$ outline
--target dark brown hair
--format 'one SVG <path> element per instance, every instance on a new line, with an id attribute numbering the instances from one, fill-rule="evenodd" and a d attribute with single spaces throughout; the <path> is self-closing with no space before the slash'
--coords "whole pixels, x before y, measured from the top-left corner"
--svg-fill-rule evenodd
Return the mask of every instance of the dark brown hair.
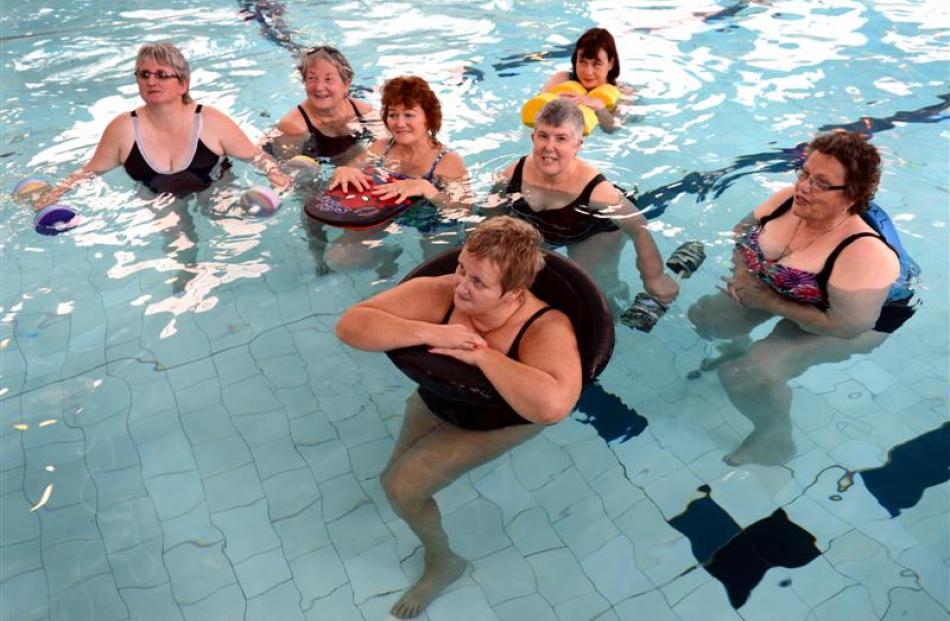
<path id="1" fill-rule="evenodd" d="M 856 215 L 866 210 L 879 185 L 881 173 L 881 158 L 876 148 L 868 142 L 868 137 L 860 133 L 838 130 L 815 137 L 809 145 L 809 151 L 818 151 L 839 161 L 845 169 L 845 195 L 855 202 L 850 211 Z"/>
<path id="2" fill-rule="evenodd" d="M 605 29 L 599 28 L 590 28 L 577 41 L 571 59 L 573 78 L 577 77 L 577 62 L 579 57 L 591 59 L 595 59 L 601 49 L 605 51 L 608 61 L 613 61 L 613 65 L 606 76 L 609 84 L 616 85 L 620 70 L 620 62 L 614 37 Z"/>
<path id="3" fill-rule="evenodd" d="M 387 122 L 388 113 L 390 108 L 395 105 L 401 105 L 408 108 L 418 104 L 422 109 L 426 118 L 426 126 L 430 133 L 431 139 L 437 143 L 435 136 L 441 127 L 442 114 L 440 102 L 425 80 L 416 76 L 400 76 L 387 81 L 383 87 L 381 108 L 381 114 L 384 124 Z"/>

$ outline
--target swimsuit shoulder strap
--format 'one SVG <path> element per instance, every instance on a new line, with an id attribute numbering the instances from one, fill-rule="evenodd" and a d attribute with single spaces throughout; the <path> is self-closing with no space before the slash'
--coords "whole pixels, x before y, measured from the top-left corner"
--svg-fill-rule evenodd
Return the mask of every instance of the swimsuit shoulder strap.
<path id="1" fill-rule="evenodd" d="M 859 232 L 851 235 L 843 239 L 832 251 L 827 258 L 821 270 L 815 278 L 818 283 L 824 297 L 827 299 L 827 284 L 833 269 L 835 263 L 841 252 L 856 240 L 867 237 L 873 237 L 878 239 L 894 252 L 894 250 L 884 239 L 880 234 L 873 232 Z"/>
<path id="2" fill-rule="evenodd" d="M 759 225 L 762 227 L 769 221 L 780 217 L 789 211 L 793 202 L 793 198 L 791 197 L 770 213 L 763 216 L 759 221 Z"/>
<path id="3" fill-rule="evenodd" d="M 352 98 L 347 98 L 348 102 L 349 102 L 356 117 L 359 121 L 361 125 L 365 124 L 364 118 L 359 111 L 355 103 Z"/>
<path id="4" fill-rule="evenodd" d="M 444 316 L 441 322 L 442 325 L 448 324 L 450 318 L 454 310 L 454 301 L 450 303 L 450 304 L 445 315 Z"/>
<path id="5" fill-rule="evenodd" d="M 439 164 L 448 152 L 448 150 L 443 146 L 434 159 L 427 173 L 422 178 L 431 182 L 434 177 L 435 170 Z"/>
<path id="6" fill-rule="evenodd" d="M 590 180 L 575 200 L 574 203 L 578 205 L 589 205 L 592 193 L 597 186 L 606 180 L 603 174 L 599 173 Z"/>
<path id="7" fill-rule="evenodd" d="M 518 161 L 513 172 L 512 176 L 506 189 L 508 193 L 520 192 L 522 183 L 523 171 L 527 156 L 523 156 Z"/>
<path id="8" fill-rule="evenodd" d="M 317 130 L 311 121 L 309 117 L 302 106 L 298 104 L 297 108 L 302 116 L 304 120 L 308 130 L 312 134 L 316 134 Z"/>
<path id="9" fill-rule="evenodd" d="M 540 309 L 530 316 L 524 323 L 517 334 L 508 352 L 508 356 L 516 360 L 518 359 L 518 352 L 522 338 L 527 331 L 535 321 L 549 311 L 553 310 L 553 307 L 549 306 L 545 306 Z"/>

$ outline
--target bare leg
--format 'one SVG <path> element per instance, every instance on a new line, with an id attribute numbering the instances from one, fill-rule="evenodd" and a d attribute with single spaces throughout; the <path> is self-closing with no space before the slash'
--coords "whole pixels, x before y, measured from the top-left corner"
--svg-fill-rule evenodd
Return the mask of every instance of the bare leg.
<path id="1" fill-rule="evenodd" d="M 795 323 L 786 319 L 779 322 L 766 338 L 754 344 L 744 356 L 720 365 L 719 372 L 723 385 L 734 406 L 753 423 L 754 429 L 744 440 L 738 449 L 724 459 L 731 465 L 750 463 L 777 465 L 783 463 L 793 456 L 795 451 L 790 417 L 792 390 L 786 383 L 815 364 L 842 361 L 854 354 L 870 352 L 886 338 L 887 334 L 869 331 L 852 340 L 803 332 Z"/>
<path id="2" fill-rule="evenodd" d="M 464 430 L 442 421 L 425 431 L 427 417 L 435 418 L 415 396 L 407 406 L 407 425 L 412 421 L 413 430 L 401 436 L 389 465 L 383 475 L 383 486 L 397 514 L 404 519 L 423 544 L 425 568 L 421 577 L 392 608 L 391 613 L 401 619 L 417 617 L 443 589 L 461 576 L 467 562 L 451 550 L 447 536 L 441 524 L 441 513 L 432 495 L 466 472 L 493 459 L 540 432 L 542 427 L 534 425 L 524 425 L 489 431 Z M 425 412 L 410 411 L 421 407 Z M 402 451 L 398 458 L 395 451 Z M 406 445 L 415 436 L 414 442 Z"/>
<path id="3" fill-rule="evenodd" d="M 580 242 L 572 244 L 567 247 L 569 257 L 583 267 L 588 274 L 596 281 L 604 292 L 615 315 L 625 310 L 630 301 L 630 287 L 619 279 L 619 260 L 623 244 L 626 238 L 620 231 L 612 231 L 596 234 Z"/>

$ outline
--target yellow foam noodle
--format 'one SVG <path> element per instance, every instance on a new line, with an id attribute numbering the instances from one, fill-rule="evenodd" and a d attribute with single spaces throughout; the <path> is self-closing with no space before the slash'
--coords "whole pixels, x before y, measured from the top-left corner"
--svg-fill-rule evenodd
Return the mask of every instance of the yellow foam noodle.
<path id="1" fill-rule="evenodd" d="M 569 80 L 561 83 L 554 87 L 553 92 L 557 94 L 564 93 L 574 94 L 580 96 L 588 95 L 588 90 L 582 86 L 579 82 Z"/>
<path id="2" fill-rule="evenodd" d="M 614 109 L 621 94 L 618 88 L 611 84 L 604 84 L 597 87 L 588 92 L 588 96 L 595 97 L 604 103 L 608 110 L 612 110 Z"/>
<path id="3" fill-rule="evenodd" d="M 581 110 L 584 120 L 584 128 L 583 133 L 585 136 L 590 134 L 598 124 L 598 120 L 596 114 L 592 109 L 585 105 L 580 105 L 579 108 Z"/>
<path id="4" fill-rule="evenodd" d="M 545 104 L 557 98 L 556 94 L 549 92 L 543 92 L 527 101 L 524 105 L 521 112 L 522 120 L 524 124 L 533 127 L 538 113 Z"/>

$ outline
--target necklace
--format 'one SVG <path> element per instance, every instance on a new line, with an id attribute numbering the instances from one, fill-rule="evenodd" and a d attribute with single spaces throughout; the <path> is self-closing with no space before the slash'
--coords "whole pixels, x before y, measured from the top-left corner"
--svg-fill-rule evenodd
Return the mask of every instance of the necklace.
<path id="1" fill-rule="evenodd" d="M 792 244 L 802 225 L 803 219 L 799 219 L 789 239 L 781 253 L 773 261 L 777 263 L 783 259 L 791 255 L 805 250 L 811 246 L 814 242 L 830 233 L 842 225 L 849 218 L 845 217 L 840 221 L 817 235 L 799 248 L 792 248 Z"/>

